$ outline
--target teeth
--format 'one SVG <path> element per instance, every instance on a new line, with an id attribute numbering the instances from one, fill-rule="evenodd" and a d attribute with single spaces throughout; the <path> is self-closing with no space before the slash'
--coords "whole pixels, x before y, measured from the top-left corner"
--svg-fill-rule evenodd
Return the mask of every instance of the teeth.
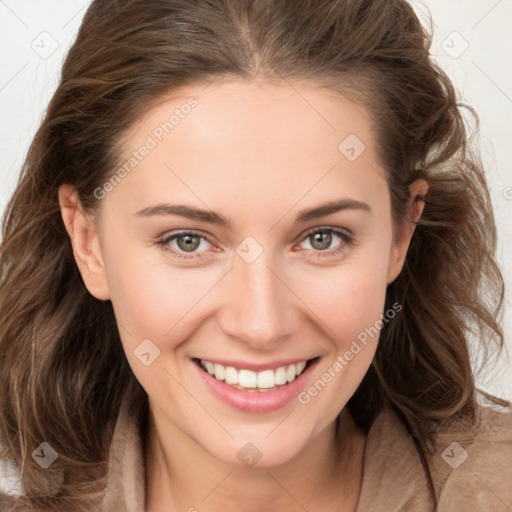
<path id="1" fill-rule="evenodd" d="M 257 381 L 258 375 L 256 372 L 249 370 L 243 369 L 238 372 L 238 383 L 241 387 L 250 388 L 257 388 Z"/>
<path id="2" fill-rule="evenodd" d="M 276 385 L 283 385 L 287 383 L 287 375 L 286 368 L 284 367 L 279 367 L 275 372 L 275 381 Z"/>
<path id="3" fill-rule="evenodd" d="M 239 382 L 239 373 L 234 367 L 230 366 L 226 368 L 226 373 L 225 380 L 227 384 L 233 385 L 237 385 Z"/>
<path id="4" fill-rule="evenodd" d="M 257 376 L 257 387 L 260 388 L 266 389 L 275 387 L 276 383 L 275 382 L 275 375 L 274 371 L 269 369 L 258 373 Z"/>
<path id="5" fill-rule="evenodd" d="M 215 364 L 214 367 L 215 378 L 221 381 L 225 379 L 225 375 L 226 371 L 224 366 L 219 364 Z"/>
<path id="6" fill-rule="evenodd" d="M 269 369 L 260 372 L 256 372 L 245 369 L 238 370 L 231 366 L 227 366 L 202 360 L 200 362 L 209 374 L 213 376 L 220 381 L 224 381 L 228 384 L 239 389 L 248 389 L 264 391 L 273 389 L 277 386 L 280 386 L 292 382 L 303 372 L 306 365 L 306 361 L 286 366 L 279 367 L 274 370 Z"/>
<path id="7" fill-rule="evenodd" d="M 286 370 L 287 381 L 290 382 L 291 382 L 295 379 L 296 373 L 296 366 L 294 365 L 289 365 Z"/>

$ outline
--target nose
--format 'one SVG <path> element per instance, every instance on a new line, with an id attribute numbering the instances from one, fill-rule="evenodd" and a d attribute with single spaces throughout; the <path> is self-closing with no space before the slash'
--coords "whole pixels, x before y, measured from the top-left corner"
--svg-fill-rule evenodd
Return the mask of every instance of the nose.
<path id="1" fill-rule="evenodd" d="M 255 261 L 248 263 L 243 258 L 236 256 L 233 269 L 225 279 L 226 295 L 219 315 L 221 327 L 225 333 L 247 344 L 256 349 L 272 350 L 281 340 L 297 331 L 300 313 L 297 304 L 298 299 L 294 294 L 286 272 L 280 271 L 267 254 L 266 250 Z"/>

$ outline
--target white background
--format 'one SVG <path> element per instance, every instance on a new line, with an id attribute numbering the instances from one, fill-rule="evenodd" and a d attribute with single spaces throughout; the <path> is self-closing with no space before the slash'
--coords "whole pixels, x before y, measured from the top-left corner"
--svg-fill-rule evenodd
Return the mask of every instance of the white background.
<path id="1" fill-rule="evenodd" d="M 421 19 L 429 9 L 435 22 L 432 55 L 454 80 L 462 100 L 475 108 L 481 119 L 480 138 L 475 142 L 480 146 L 486 165 L 500 236 L 499 259 L 507 283 L 507 291 L 503 323 L 509 354 L 512 347 L 512 211 L 512 148 L 510 132 L 512 116 L 512 39 L 510 27 L 512 19 L 512 0 L 426 0 L 413 3 Z M 82 0 L 0 0 L 0 153 L 2 157 L 0 169 L 0 214 L 4 209 L 15 183 L 29 144 L 57 84 L 61 64 L 90 2 Z M 479 377 L 477 382 L 487 390 L 512 400 L 512 367 L 503 355 L 499 368 Z"/>

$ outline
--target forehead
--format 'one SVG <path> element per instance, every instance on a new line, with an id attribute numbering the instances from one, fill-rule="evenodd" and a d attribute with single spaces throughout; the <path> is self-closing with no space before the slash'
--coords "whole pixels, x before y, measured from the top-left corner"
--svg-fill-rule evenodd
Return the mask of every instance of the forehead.
<path id="1" fill-rule="evenodd" d="M 242 142 L 241 146 L 231 147 L 229 153 L 223 153 L 223 157 L 236 154 L 238 150 L 246 151 L 254 148 L 255 143 L 265 143 L 266 154 L 276 147 L 295 146 L 295 154 L 321 148 L 338 152 L 340 143 L 349 135 L 355 136 L 366 146 L 373 146 L 373 126 L 369 115 L 365 108 L 347 99 L 339 93 L 308 82 L 250 82 L 232 79 L 212 82 L 214 83 L 183 87 L 157 99 L 151 108 L 135 122 L 129 133 L 131 145 L 146 134 L 153 133 L 157 139 L 173 139 L 181 144 L 194 142 L 205 150 L 221 152 L 229 142 Z M 189 104 L 192 97 L 196 104 L 192 109 Z"/>
<path id="2" fill-rule="evenodd" d="M 260 83 L 232 80 L 185 87 L 163 96 L 133 124 L 123 145 L 123 164 L 135 159 L 134 154 L 145 148 L 143 157 L 131 162 L 134 166 L 111 196 L 122 195 L 134 206 L 146 207 L 148 202 L 158 202 L 169 196 L 182 202 L 208 204 L 207 199 L 218 203 L 219 195 L 246 206 L 256 200 L 263 205 L 277 200 L 291 205 L 307 195 L 309 204 L 330 195 L 334 200 L 348 194 L 364 194 L 367 199 L 382 189 L 384 174 L 376 159 L 373 126 L 368 112 L 361 106 L 350 101 L 334 91 L 303 83 Z"/>

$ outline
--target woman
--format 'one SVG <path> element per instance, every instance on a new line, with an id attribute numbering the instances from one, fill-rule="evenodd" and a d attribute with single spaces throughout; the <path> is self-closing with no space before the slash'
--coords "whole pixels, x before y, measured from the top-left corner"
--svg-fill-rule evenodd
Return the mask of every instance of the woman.
<path id="1" fill-rule="evenodd" d="M 4 221 L 0 302 L 0 427 L 3 458 L 19 469 L 22 493 L 3 497 L 6 510 L 194 511 L 243 510 L 373 511 L 494 510 L 511 506 L 509 462 L 512 448 L 510 403 L 476 390 L 467 345 L 469 336 L 476 333 L 482 350 L 503 346 L 503 333 L 496 319 L 503 301 L 503 281 L 495 259 L 495 223 L 481 162 L 467 145 L 467 136 L 452 84 L 428 56 L 430 41 L 409 4 L 400 0 L 347 1 L 165 0 L 93 1 L 63 67 L 62 79 L 34 140 Z"/>

